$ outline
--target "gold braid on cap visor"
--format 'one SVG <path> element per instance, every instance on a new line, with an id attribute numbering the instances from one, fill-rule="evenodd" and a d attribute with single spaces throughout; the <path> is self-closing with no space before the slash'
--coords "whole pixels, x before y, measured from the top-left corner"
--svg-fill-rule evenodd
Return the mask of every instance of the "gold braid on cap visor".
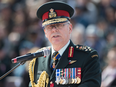
<path id="1" fill-rule="evenodd" d="M 63 22 L 67 21 L 67 18 L 56 18 L 58 19 L 54 19 L 48 20 L 42 23 L 42 27 L 46 25 L 48 25 L 54 23 Z"/>

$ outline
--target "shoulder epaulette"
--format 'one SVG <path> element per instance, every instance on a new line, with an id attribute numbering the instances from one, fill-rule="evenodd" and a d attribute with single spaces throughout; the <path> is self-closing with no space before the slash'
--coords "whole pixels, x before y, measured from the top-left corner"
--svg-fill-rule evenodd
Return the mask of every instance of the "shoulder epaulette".
<path id="1" fill-rule="evenodd" d="M 92 48 L 88 46 L 80 45 L 75 45 L 75 49 L 83 51 L 88 52 L 92 51 Z"/>

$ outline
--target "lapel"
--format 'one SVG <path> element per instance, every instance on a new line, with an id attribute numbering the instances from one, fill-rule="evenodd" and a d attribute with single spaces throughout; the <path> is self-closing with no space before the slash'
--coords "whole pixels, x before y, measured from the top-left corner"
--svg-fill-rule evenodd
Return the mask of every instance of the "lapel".
<path id="1" fill-rule="evenodd" d="M 65 68 L 68 64 L 69 63 L 68 56 L 69 47 L 71 46 L 75 46 L 74 45 L 72 42 L 71 40 L 69 45 L 64 52 L 57 64 L 55 69 L 52 73 L 50 77 L 50 80 L 53 80 L 51 79 L 55 77 L 55 73 L 56 69 L 60 69 Z"/>
<path id="2" fill-rule="evenodd" d="M 51 47 L 50 49 L 50 55 L 49 56 L 45 56 L 47 57 L 43 60 L 44 71 L 45 70 L 49 76 L 51 76 L 51 70 L 50 65 L 51 59 Z"/>

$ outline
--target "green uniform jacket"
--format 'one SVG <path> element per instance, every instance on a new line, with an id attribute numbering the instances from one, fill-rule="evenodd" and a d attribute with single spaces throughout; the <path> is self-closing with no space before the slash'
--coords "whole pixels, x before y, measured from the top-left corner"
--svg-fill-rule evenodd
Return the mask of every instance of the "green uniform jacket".
<path id="1" fill-rule="evenodd" d="M 45 58 L 43 57 L 37 58 L 35 66 L 35 72 L 34 79 L 36 84 L 39 78 L 40 74 L 37 72 L 42 71 L 46 71 L 48 74 L 50 78 L 50 82 L 51 80 L 54 84 L 54 87 L 100 87 L 101 83 L 101 73 L 99 59 L 98 55 L 96 51 L 88 47 L 86 47 L 82 45 L 74 45 L 71 40 L 70 43 L 68 47 L 66 49 L 62 56 L 58 62 L 56 66 L 56 69 L 72 68 L 76 68 L 80 67 L 81 69 L 81 82 L 78 84 L 73 84 L 59 85 L 61 84 L 57 85 L 55 82 L 55 75 L 56 71 L 55 69 L 52 73 L 50 67 L 51 55 L 51 54 Z M 69 50 L 72 45 L 74 48 L 73 57 L 68 57 L 69 53 Z M 71 64 L 69 64 L 69 60 L 74 61 L 76 60 L 77 61 Z M 29 87 L 31 87 L 31 84 L 29 84 Z M 47 86 L 50 87 L 50 84 Z"/>

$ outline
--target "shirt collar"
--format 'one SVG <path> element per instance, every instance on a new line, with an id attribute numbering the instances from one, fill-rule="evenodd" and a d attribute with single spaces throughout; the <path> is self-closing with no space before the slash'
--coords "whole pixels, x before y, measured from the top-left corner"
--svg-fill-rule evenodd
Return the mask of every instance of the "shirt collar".
<path id="1" fill-rule="evenodd" d="M 70 42 L 70 39 L 67 44 L 58 51 L 60 55 L 61 57 L 62 55 L 68 46 Z M 52 54 L 56 51 L 53 49 L 53 45 L 52 47 Z"/>

